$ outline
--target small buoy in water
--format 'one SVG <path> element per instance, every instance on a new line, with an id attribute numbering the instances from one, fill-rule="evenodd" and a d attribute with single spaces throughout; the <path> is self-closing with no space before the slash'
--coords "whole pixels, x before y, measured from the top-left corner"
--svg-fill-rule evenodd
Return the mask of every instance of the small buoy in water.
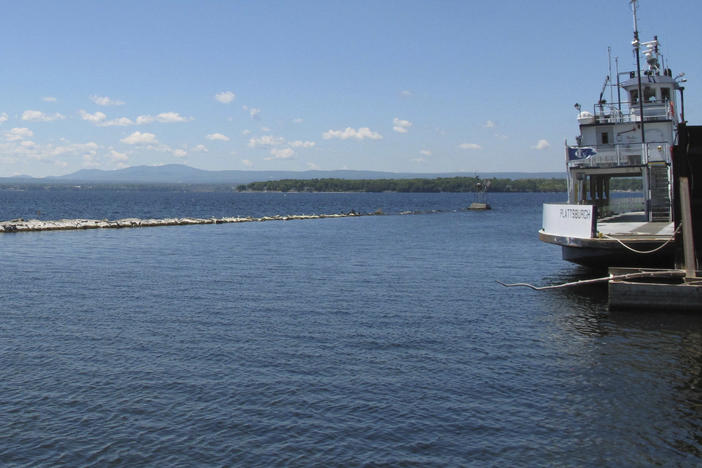
<path id="1" fill-rule="evenodd" d="M 472 202 L 468 209 L 471 210 L 490 210 L 491 206 L 487 203 L 476 202 Z"/>

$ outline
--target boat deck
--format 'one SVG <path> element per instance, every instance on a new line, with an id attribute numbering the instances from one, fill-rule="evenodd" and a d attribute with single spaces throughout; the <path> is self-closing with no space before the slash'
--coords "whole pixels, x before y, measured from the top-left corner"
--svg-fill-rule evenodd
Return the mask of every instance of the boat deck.
<path id="1" fill-rule="evenodd" d="M 642 237 L 653 238 L 670 238 L 674 233 L 674 224 L 671 222 L 597 222 L 597 230 L 605 235 L 622 239 L 627 238 L 636 238 L 641 239 Z"/>

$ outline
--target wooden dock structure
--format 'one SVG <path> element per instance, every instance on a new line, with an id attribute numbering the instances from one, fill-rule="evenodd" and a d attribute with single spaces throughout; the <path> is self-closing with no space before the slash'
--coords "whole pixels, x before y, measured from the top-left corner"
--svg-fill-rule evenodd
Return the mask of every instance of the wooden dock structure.
<path id="1" fill-rule="evenodd" d="M 673 151 L 673 192 L 676 196 L 673 205 L 676 230 L 676 270 L 659 271 L 654 278 L 645 278 L 630 280 L 616 278 L 631 273 L 653 271 L 640 268 L 609 268 L 611 278 L 608 283 L 609 303 L 610 309 L 663 310 L 697 311 L 702 312 L 702 273 L 699 269 L 702 262 L 702 194 L 702 126 L 688 126 L 683 122 L 678 125 L 678 143 Z"/>

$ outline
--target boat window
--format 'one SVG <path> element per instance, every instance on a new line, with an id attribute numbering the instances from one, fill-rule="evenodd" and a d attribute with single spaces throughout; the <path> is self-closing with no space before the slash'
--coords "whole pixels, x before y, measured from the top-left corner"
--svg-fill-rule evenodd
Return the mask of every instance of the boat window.
<path id="1" fill-rule="evenodd" d="M 630 99 L 631 103 L 638 103 L 638 90 L 635 89 L 630 91 Z"/>
<path id="2" fill-rule="evenodd" d="M 655 88 L 654 88 L 647 86 L 644 89 L 644 102 L 655 102 L 656 98 L 655 92 Z"/>
<path id="3" fill-rule="evenodd" d="M 601 135 L 601 144 L 605 145 L 609 144 L 609 133 L 607 132 L 602 132 Z"/>
<path id="4" fill-rule="evenodd" d="M 664 101 L 670 101 L 671 97 L 671 92 L 670 88 L 666 87 L 662 87 L 664 88 L 661 88 L 661 99 Z"/>

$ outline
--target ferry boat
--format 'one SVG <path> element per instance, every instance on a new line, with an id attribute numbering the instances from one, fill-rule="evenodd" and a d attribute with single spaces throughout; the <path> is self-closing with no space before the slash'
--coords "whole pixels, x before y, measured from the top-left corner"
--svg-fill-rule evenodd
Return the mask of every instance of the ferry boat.
<path id="1" fill-rule="evenodd" d="M 657 36 L 647 42 L 639 42 L 636 15 L 636 0 L 632 0 L 634 23 L 634 48 L 637 65 L 636 71 L 616 72 L 616 84 L 608 74 L 597 102 L 588 109 L 576 104 L 580 134 L 573 145 L 565 143 L 568 202 L 564 204 L 545 204 L 543 208 L 543 223 L 538 237 L 543 241 L 561 246 L 563 259 L 580 264 L 599 267 L 614 266 L 673 266 L 675 228 L 673 216 L 673 151 L 678 140 L 678 127 L 684 128 L 684 74 L 674 75 L 665 63 Z M 617 183 L 635 187 L 635 191 L 625 193 L 613 190 Z M 604 99 L 608 85 L 612 97 L 616 89 L 616 98 L 609 102 Z M 645 58 L 645 70 L 640 66 Z"/>

